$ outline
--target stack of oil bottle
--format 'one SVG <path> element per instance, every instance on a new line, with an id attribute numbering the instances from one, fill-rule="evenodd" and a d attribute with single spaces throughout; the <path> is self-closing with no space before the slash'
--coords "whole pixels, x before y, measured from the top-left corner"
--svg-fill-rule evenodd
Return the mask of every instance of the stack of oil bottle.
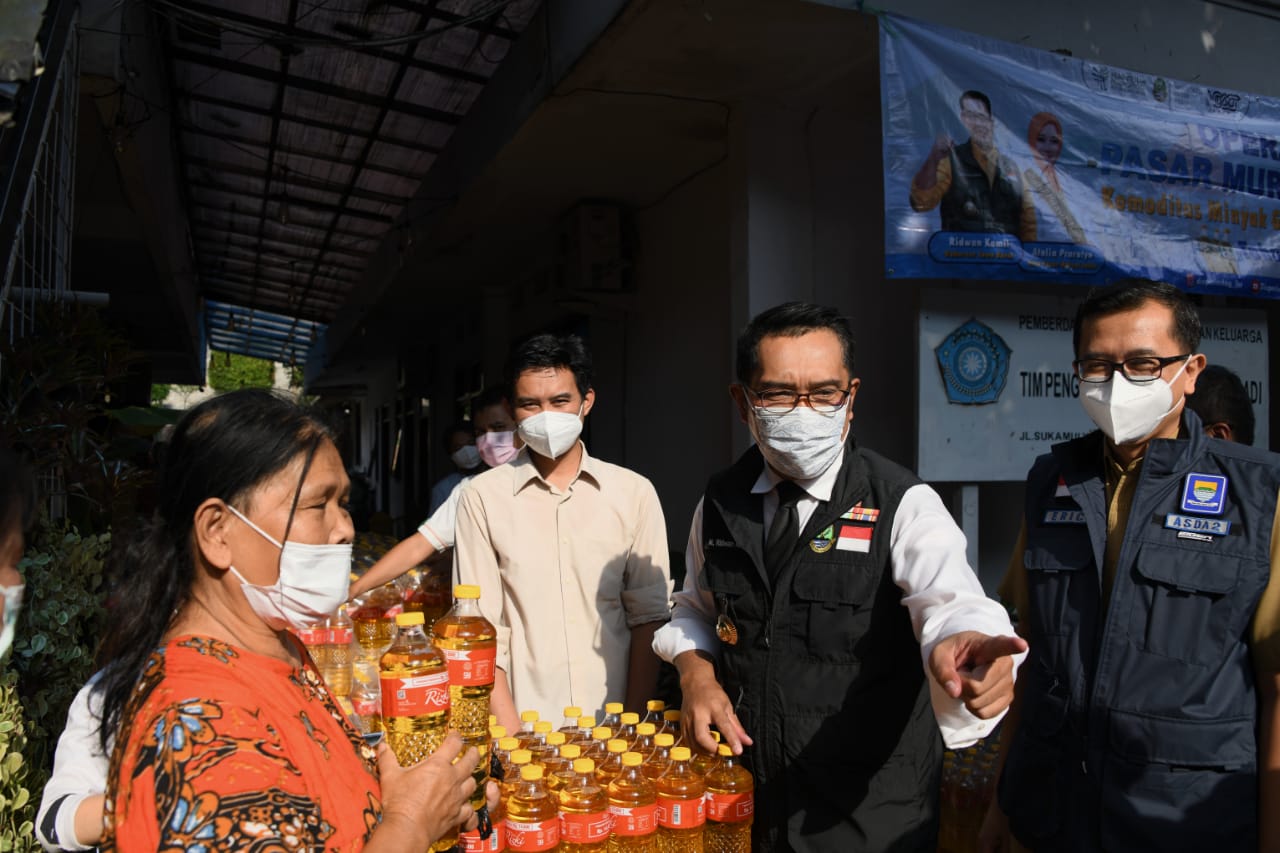
<path id="1" fill-rule="evenodd" d="M 749 852 L 753 803 L 753 778 L 726 744 L 713 755 L 696 748 L 680 731 L 680 711 L 666 709 L 663 702 L 651 699 L 643 716 L 609 702 L 600 721 L 569 706 L 559 730 L 532 711 L 522 712 L 522 729 L 509 735 L 489 714 L 489 699 L 495 676 L 496 630 L 479 612 L 479 587 L 459 584 L 453 591 L 456 605 L 438 618 L 415 608 L 390 586 L 360 604 L 350 618 L 341 609 L 326 626 L 303 637 L 327 682 L 362 731 L 372 736 L 381 730 L 401 763 L 408 766 L 433 753 L 450 729 L 460 732 L 466 747 L 476 747 L 481 757 L 473 773 L 478 785 L 472 806 L 482 813 L 482 828 L 437 841 L 432 850 L 495 851 L 650 851 L 654 853 L 739 853 Z M 490 777 L 500 782 L 501 800 L 493 815 L 484 813 L 484 782 Z"/>

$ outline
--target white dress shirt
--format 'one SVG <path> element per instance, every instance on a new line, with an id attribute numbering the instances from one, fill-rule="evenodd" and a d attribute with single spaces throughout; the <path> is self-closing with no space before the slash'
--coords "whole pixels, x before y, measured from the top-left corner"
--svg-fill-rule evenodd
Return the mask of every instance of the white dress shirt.
<path id="1" fill-rule="evenodd" d="M 908 487 L 896 511 L 891 531 L 890 560 L 893 580 L 903 591 L 902 604 L 908 609 L 915 635 L 920 645 L 935 716 L 948 748 L 966 747 L 989 734 L 1004 714 L 985 721 L 970 712 L 961 700 L 950 698 L 928 673 L 928 658 L 937 642 L 959 631 L 972 630 L 991 635 L 1014 635 L 1006 609 L 986 596 L 966 559 L 966 539 L 935 491 L 925 484 Z M 702 548 L 703 501 L 695 509 L 686 554 L 687 573 L 682 591 L 675 593 L 672 620 L 655 634 L 653 651 L 671 663 L 681 653 L 697 649 L 719 656 L 720 644 L 714 629 L 717 613 L 713 595 L 703 582 L 704 555 Z M 830 499 L 843 459 L 842 453 L 826 471 L 814 479 L 795 481 L 806 493 L 796 504 L 802 532 L 819 503 Z M 765 465 L 751 492 L 763 495 L 763 526 L 767 532 L 778 506 L 777 483 L 783 479 Z M 1026 655 L 1015 656 L 1015 670 Z"/>

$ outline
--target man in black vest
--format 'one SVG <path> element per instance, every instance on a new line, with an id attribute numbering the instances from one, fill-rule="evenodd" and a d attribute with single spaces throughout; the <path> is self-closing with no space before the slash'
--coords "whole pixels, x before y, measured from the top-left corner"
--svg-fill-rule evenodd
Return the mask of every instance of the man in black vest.
<path id="1" fill-rule="evenodd" d="M 996 148 L 990 100 L 981 92 L 971 90 L 963 93 L 959 102 L 961 120 L 970 133 L 968 141 L 959 145 L 946 133 L 939 136 L 912 183 L 910 197 L 912 209 L 923 212 L 940 206 L 942 231 L 1006 233 L 1016 235 L 1024 242 L 1036 240 L 1037 226 L 1034 204 L 1024 185 L 1017 165 Z"/>
<path id="2" fill-rule="evenodd" d="M 1001 591 L 1019 613 L 1019 629 L 1032 646 L 1018 683 L 1018 701 L 1005 726 L 1007 754 L 999 790 L 999 808 L 990 811 L 982 836 L 987 850 L 997 850 L 1004 814 L 1018 841 L 1038 851 L 1247 851 L 1280 849 L 1280 755 L 1276 697 L 1280 674 L 1280 587 L 1273 587 L 1280 455 L 1205 436 L 1200 420 L 1184 403 L 1204 368 L 1198 315 L 1187 296 L 1168 284 L 1135 280 L 1093 294 L 1079 307 L 1075 323 L 1075 366 L 1083 406 L 1100 430 L 1059 445 L 1036 461 L 1028 477 L 1023 532 Z"/>
<path id="3" fill-rule="evenodd" d="M 757 783 L 752 850 L 766 852 L 935 851 L 941 727 L 949 746 L 966 746 L 989 732 L 1012 699 L 1014 660 L 1027 646 L 1015 636 L 1003 607 L 985 597 L 965 558 L 965 539 L 935 492 L 902 467 L 856 445 L 850 427 L 859 380 L 853 377 L 853 340 L 846 320 L 829 308 L 791 302 L 763 312 L 750 323 L 738 341 L 737 376 L 731 394 L 757 442 L 732 467 L 712 477 L 695 514 L 687 554 L 688 573 L 671 622 L 656 635 L 654 649 L 680 670 L 685 731 L 705 749 L 714 748 L 709 726 L 716 726 L 736 754 L 754 744 L 745 757 Z"/>

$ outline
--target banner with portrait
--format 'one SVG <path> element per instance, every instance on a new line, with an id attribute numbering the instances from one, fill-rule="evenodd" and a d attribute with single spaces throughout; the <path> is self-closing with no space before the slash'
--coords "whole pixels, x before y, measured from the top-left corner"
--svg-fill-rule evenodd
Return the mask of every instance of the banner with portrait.
<path id="1" fill-rule="evenodd" d="M 881 17 L 880 36 L 887 277 L 1010 280 L 1097 285 L 1132 276 L 1163 280 L 1193 292 L 1280 298 L 1280 101 L 1116 68 L 892 16 Z"/>

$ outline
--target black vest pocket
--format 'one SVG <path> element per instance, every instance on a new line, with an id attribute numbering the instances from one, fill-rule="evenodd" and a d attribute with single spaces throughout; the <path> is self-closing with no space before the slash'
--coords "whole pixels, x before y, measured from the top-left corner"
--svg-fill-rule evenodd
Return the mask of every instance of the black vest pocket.
<path id="1" fill-rule="evenodd" d="M 1215 559 L 1188 549 L 1143 543 L 1135 563 L 1135 583 L 1131 622 L 1134 641 L 1145 651 L 1191 664 L 1220 665 L 1223 660 L 1223 650 L 1234 622 L 1234 609 L 1237 597 L 1230 594 L 1237 584 L 1240 567 L 1239 558 Z"/>
<path id="2" fill-rule="evenodd" d="M 791 648 L 812 659 L 840 663 L 856 662 L 856 642 L 865 635 L 870 622 L 871 606 L 878 574 L 870 569 L 866 560 L 833 560 L 801 562 L 792 582 L 793 604 L 789 613 Z"/>
<path id="3" fill-rule="evenodd" d="M 1042 532 L 1030 539 L 1024 557 L 1029 593 L 1033 612 L 1030 616 L 1038 634 L 1046 636 L 1062 636 L 1072 634 L 1082 618 L 1082 603 L 1096 598 L 1098 579 L 1094 566 L 1092 544 L 1085 530 Z"/>
<path id="4" fill-rule="evenodd" d="M 1015 739 L 1009 750 L 999 784 L 998 796 L 1001 809 L 1008 815 L 1014 835 L 1026 846 L 1053 848 L 1048 842 L 1060 833 L 1070 798 L 1071 759 L 1063 745 L 1069 704 L 1067 696 L 1059 690 L 1052 688 L 1028 699 Z"/>

